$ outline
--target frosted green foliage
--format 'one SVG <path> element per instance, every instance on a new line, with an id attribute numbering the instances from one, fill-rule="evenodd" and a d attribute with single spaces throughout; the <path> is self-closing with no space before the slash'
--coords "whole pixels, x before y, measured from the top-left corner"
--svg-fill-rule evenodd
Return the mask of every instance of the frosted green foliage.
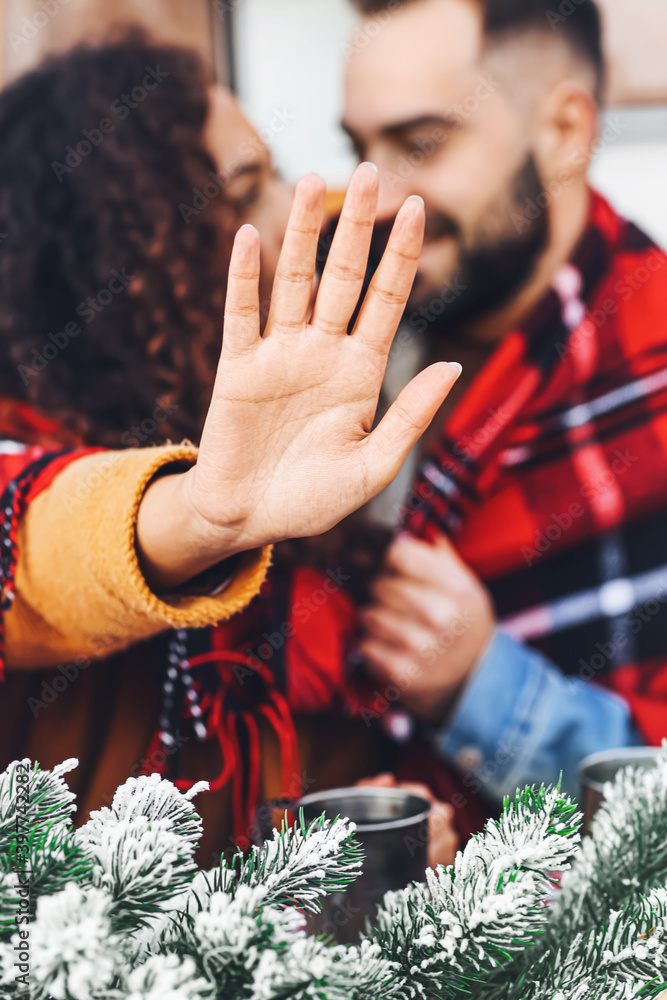
<path id="1" fill-rule="evenodd" d="M 14 927 L 14 921 L 18 903 L 17 886 L 16 876 L 12 872 L 11 866 L 5 856 L 0 856 L 0 939 L 5 938 Z M 5 861 L 6 871 L 3 865 Z"/>
<path id="2" fill-rule="evenodd" d="M 58 825 L 67 825 L 75 808 L 75 795 L 71 793 L 62 776 L 75 768 L 79 762 L 70 758 L 50 771 L 42 771 L 37 764 L 27 758 L 21 761 L 14 761 L 0 776 L 0 843 L 9 843 L 21 830 L 32 831 L 38 827 L 54 827 Z M 20 780 L 24 774 L 30 775 L 27 783 Z"/>
<path id="3" fill-rule="evenodd" d="M 273 1000 L 277 997 L 288 996 L 297 1000 L 303 1000 L 325 996 L 328 1000 L 371 1000 L 379 996 L 387 998 L 396 996 L 395 971 L 394 965 L 382 957 L 380 948 L 367 942 L 359 948 L 327 947 L 322 941 L 303 936 L 294 940 L 282 954 L 271 951 L 264 952 L 254 976 L 252 994 L 253 1000 Z"/>
<path id="4" fill-rule="evenodd" d="M 160 914 L 159 907 L 188 885 L 195 870 L 193 855 L 202 831 L 201 820 L 189 800 L 199 792 L 208 788 L 208 783 L 202 782 L 185 794 L 180 793 L 173 784 L 155 775 L 131 778 L 116 791 L 111 806 L 92 813 L 89 820 L 77 834 L 78 842 L 92 862 L 91 880 L 93 884 L 106 890 L 115 901 L 116 921 L 140 922 Z"/>
<path id="5" fill-rule="evenodd" d="M 521 957 L 521 975 L 510 988 L 499 976 L 487 1000 L 596 1000 L 659 996 L 667 987 L 666 915 L 667 857 L 667 751 L 663 750 L 652 768 L 624 768 L 605 789 L 605 800 L 592 823 L 591 836 L 585 839 L 563 879 L 563 890 L 555 894 L 549 906 L 549 919 L 542 939 Z"/>
<path id="6" fill-rule="evenodd" d="M 593 836 L 580 848 L 576 807 L 557 789 L 527 789 L 505 804 L 502 816 L 466 845 L 451 868 L 426 872 L 426 881 L 387 895 L 375 923 L 357 947 L 339 946 L 307 934 L 305 912 L 317 912 L 326 893 L 344 890 L 360 869 L 363 857 L 348 820 L 320 820 L 276 831 L 269 842 L 208 872 L 197 872 L 193 855 L 201 834 L 201 821 L 190 801 L 205 783 L 185 795 L 157 776 L 128 780 L 117 792 L 110 807 L 99 811 L 76 833 L 72 826 L 73 797 L 62 779 L 72 760 L 50 774 L 25 761 L 30 787 L 30 829 L 16 836 L 16 763 L 0 777 L 0 997 L 5 1000 L 467 1000 L 630 1000 L 660 996 L 667 984 L 667 751 L 654 771 L 626 771 L 607 792 L 607 803 L 594 823 Z M 19 945 L 17 868 L 30 862 L 29 982 L 17 976 L 16 952 Z M 564 873 L 564 889 L 557 889 L 555 873 Z"/>
<path id="7" fill-rule="evenodd" d="M 12 763 L 0 776 L 0 941 L 6 941 L 14 929 L 20 903 L 18 873 L 30 871 L 30 895 L 26 902 L 28 915 L 34 919 L 37 899 L 41 896 L 59 892 L 71 880 L 85 878 L 90 869 L 90 862 L 76 843 L 73 834 L 71 816 L 75 809 L 75 798 L 62 777 L 78 765 L 75 759 L 69 759 L 51 771 L 44 771 L 28 759 Z"/>
<path id="8" fill-rule="evenodd" d="M 58 824 L 51 828 L 48 824 L 32 828 L 20 845 L 13 841 L 6 854 L 0 855 L 0 878 L 9 880 L 9 885 L 16 889 L 16 879 L 9 874 L 21 868 L 30 872 L 30 915 L 34 918 L 36 901 L 41 896 L 59 892 L 69 881 L 84 878 L 91 870 L 91 861 L 76 840 L 73 831 L 69 826 Z M 12 923 L 19 899 L 15 891 L 6 911 L 3 905 L 1 913 Z M 4 881 L 0 881 L 0 901 L 2 897 Z M 5 920 L 0 925 L 0 933 Z"/>
<path id="9" fill-rule="evenodd" d="M 196 964 L 190 956 L 182 959 L 175 955 L 154 955 L 132 971 L 127 977 L 125 984 L 125 992 L 118 994 L 127 1000 L 198 1000 L 212 995 L 213 987 L 211 983 L 197 974 Z"/>
<path id="10" fill-rule="evenodd" d="M 355 825 L 344 818 L 330 822 L 318 817 L 307 827 L 301 814 L 298 825 L 288 828 L 284 822 L 282 831 L 273 830 L 273 836 L 261 848 L 253 847 L 246 858 L 241 851 L 228 863 L 222 860 L 219 869 L 214 869 L 192 887 L 205 895 L 215 891 L 235 893 L 240 886 L 262 886 L 267 903 L 278 905 L 296 905 L 310 913 L 319 912 L 321 899 L 331 892 L 337 891 L 354 880 L 362 868 L 363 851 L 354 837 Z"/>
<path id="11" fill-rule="evenodd" d="M 56 1000 L 90 1000 L 91 995 L 112 986 L 122 953 L 120 937 L 112 933 L 111 911 L 113 902 L 108 894 L 93 886 L 81 886 L 72 881 L 62 892 L 40 899 L 37 909 L 37 919 L 32 926 L 30 942 L 30 979 L 33 997 L 52 997 Z"/>
<path id="12" fill-rule="evenodd" d="M 602 1000 L 607 997 L 622 1000 L 639 996 L 654 996 L 665 988 L 663 981 L 667 967 L 665 944 L 667 940 L 667 892 L 663 889 L 654 890 L 634 908 L 608 914 L 604 923 L 561 943 L 553 952 L 544 949 L 539 960 L 534 963 L 525 979 L 509 993 L 500 985 L 493 997 L 549 998 L 555 1000 Z"/>
<path id="13" fill-rule="evenodd" d="M 586 839 L 571 871 L 563 881 L 563 892 L 556 904 L 558 922 L 562 922 L 562 929 L 571 933 L 578 929 L 585 929 L 598 920 L 600 914 L 623 908 L 630 890 L 640 894 L 667 883 L 667 750 L 663 750 L 656 766 L 648 768 L 624 768 L 613 784 L 606 785 L 605 800 L 593 821 L 592 837 Z"/>
<path id="14" fill-rule="evenodd" d="M 450 868 L 426 872 L 427 886 L 411 886 L 406 892 L 390 894 L 379 916 L 375 937 L 389 956 L 409 969 L 405 995 L 412 997 L 453 997 L 474 991 L 475 985 L 485 983 L 494 969 L 510 967 L 515 955 L 524 951 L 542 930 L 549 916 L 544 904 L 550 889 L 549 872 L 567 869 L 568 859 L 578 845 L 578 816 L 572 802 L 557 789 L 527 789 L 506 804 L 500 820 L 488 822 L 485 834 L 471 839 Z"/>

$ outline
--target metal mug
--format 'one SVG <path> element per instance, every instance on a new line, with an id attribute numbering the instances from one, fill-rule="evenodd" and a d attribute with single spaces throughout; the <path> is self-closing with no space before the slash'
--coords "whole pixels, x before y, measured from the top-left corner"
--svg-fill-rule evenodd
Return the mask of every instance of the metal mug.
<path id="1" fill-rule="evenodd" d="M 367 918 L 372 920 L 386 892 L 405 888 L 411 881 L 423 881 L 427 866 L 429 802 L 413 794 L 394 788 L 359 787 L 338 789 L 307 795 L 294 804 L 296 809 L 302 808 L 307 823 L 324 814 L 329 820 L 344 816 L 356 824 L 356 836 L 363 846 L 365 855 L 361 873 L 345 892 L 332 894 L 324 899 L 322 912 L 309 920 L 311 931 L 331 936 L 339 943 L 355 943 L 364 929 Z"/>
<path id="2" fill-rule="evenodd" d="M 589 834 L 593 817 L 598 810 L 604 798 L 603 792 L 605 784 L 614 779 L 619 770 L 629 765 L 647 767 L 655 765 L 657 758 L 663 752 L 657 747 L 634 747 L 600 752 L 586 757 L 580 764 L 578 769 L 581 788 L 584 814 L 584 833 Z"/>

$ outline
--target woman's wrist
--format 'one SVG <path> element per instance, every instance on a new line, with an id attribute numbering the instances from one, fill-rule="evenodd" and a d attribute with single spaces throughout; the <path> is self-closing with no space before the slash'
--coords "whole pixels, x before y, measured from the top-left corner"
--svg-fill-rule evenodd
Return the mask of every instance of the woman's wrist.
<path id="1" fill-rule="evenodd" d="M 255 546 L 244 538 L 244 533 L 238 521 L 213 525 L 199 514 L 191 502 L 192 469 L 187 472 L 162 475 L 153 480 L 147 488 L 138 511 L 136 537 L 138 556 L 146 581 L 155 593 L 166 593 L 178 589 L 225 560 Z"/>

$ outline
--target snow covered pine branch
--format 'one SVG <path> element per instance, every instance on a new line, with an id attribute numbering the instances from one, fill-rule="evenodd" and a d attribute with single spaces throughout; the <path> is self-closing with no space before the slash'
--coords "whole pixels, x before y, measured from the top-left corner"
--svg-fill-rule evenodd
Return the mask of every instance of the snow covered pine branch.
<path id="1" fill-rule="evenodd" d="M 202 826 L 191 800 L 206 783 L 184 794 L 156 775 L 130 779 L 117 791 L 111 806 L 93 814 L 83 828 L 73 829 L 74 798 L 62 777 L 78 763 L 70 759 L 50 773 L 29 760 L 14 762 L 0 777 L 0 997 L 42 1000 L 297 1000 L 403 1000 L 477 997 L 486 1000 L 588 1000 L 657 997 L 667 988 L 667 750 L 654 770 L 627 769 L 610 788 L 589 840 L 579 847 L 579 816 L 573 803 L 557 789 L 528 789 L 506 803 L 502 816 L 468 844 L 452 868 L 427 872 L 427 882 L 387 896 L 374 926 L 357 947 L 338 946 L 306 934 L 303 913 L 317 911 L 324 894 L 344 889 L 361 869 L 362 857 L 350 822 L 321 820 L 274 832 L 273 840 L 208 872 L 197 872 L 193 857 Z M 560 890 L 553 873 L 564 873 Z"/>

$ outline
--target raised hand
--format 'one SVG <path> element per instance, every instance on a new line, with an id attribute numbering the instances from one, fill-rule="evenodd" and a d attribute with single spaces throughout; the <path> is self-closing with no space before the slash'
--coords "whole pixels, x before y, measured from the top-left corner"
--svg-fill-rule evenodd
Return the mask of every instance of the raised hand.
<path id="1" fill-rule="evenodd" d="M 282 539 L 322 533 L 374 496 L 395 477 L 408 453 L 429 424 L 461 371 L 458 365 L 441 363 L 424 370 L 407 386 L 377 428 L 372 427 L 390 347 L 413 282 L 423 239 L 424 209 L 420 197 L 409 198 L 399 212 L 384 257 L 374 277 L 351 336 L 348 327 L 363 287 L 377 203 L 378 175 L 372 164 L 362 164 L 353 176 L 311 317 L 312 292 L 325 195 L 325 182 L 312 174 L 299 183 L 275 280 L 269 317 L 264 334 L 260 335 L 259 278 L 260 258 L 259 235 L 252 226 L 244 226 L 236 236 L 230 267 L 221 358 L 196 466 L 180 478 L 177 502 L 187 508 L 187 538 L 181 539 L 200 571 L 228 555 Z M 165 586 L 184 576 L 186 565 L 172 571 L 149 542 L 151 564 L 163 568 Z"/>

